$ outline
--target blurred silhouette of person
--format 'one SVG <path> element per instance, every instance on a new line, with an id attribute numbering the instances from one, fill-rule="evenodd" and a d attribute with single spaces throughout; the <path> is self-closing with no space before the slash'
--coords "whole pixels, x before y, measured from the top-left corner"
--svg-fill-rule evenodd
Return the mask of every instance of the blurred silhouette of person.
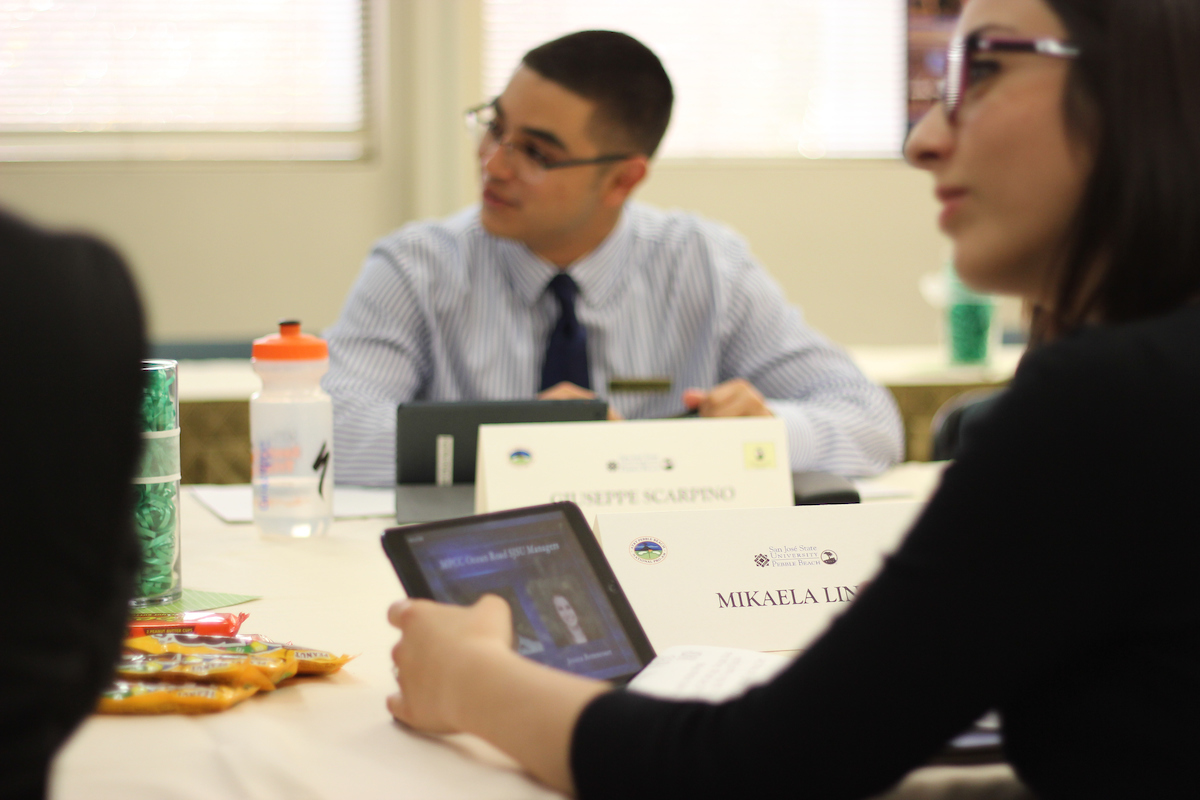
<path id="1" fill-rule="evenodd" d="M 0 531 L 0 607 L 6 612 L 4 656 L 0 661 L 0 798 L 7 800 L 45 798 L 50 762 L 57 751 L 93 706 L 112 674 L 125 626 L 137 560 L 137 543 L 132 526 L 132 478 L 140 445 L 139 409 L 145 341 L 143 315 L 133 282 L 118 253 L 94 238 L 80 234 L 43 232 L 0 210 L 0 339 L 6 347 L 4 391 L 0 393 L 0 502 L 5 512 Z"/>

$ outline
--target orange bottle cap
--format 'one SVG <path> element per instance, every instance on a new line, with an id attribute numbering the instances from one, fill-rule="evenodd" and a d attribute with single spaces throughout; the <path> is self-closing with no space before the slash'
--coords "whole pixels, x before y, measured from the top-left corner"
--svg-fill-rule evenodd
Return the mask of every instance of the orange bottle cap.
<path id="1" fill-rule="evenodd" d="M 279 324 L 279 333 L 253 340 L 252 355 L 255 360 L 318 360 L 328 358 L 328 346 L 324 340 L 315 336 L 301 333 L 299 320 L 282 320 Z"/>

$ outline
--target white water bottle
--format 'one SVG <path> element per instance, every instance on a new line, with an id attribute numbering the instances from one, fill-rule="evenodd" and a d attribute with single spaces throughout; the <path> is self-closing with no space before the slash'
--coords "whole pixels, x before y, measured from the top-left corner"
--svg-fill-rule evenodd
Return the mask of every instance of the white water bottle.
<path id="1" fill-rule="evenodd" d="M 328 369 L 328 349 L 325 340 L 301 332 L 299 321 L 289 320 L 279 322 L 279 332 L 253 341 L 252 366 L 263 382 L 263 389 L 250 397 L 250 429 L 252 448 L 253 517 L 264 534 L 291 537 L 310 537 L 326 533 L 332 522 L 333 474 L 332 399 L 320 389 L 320 379 Z"/>

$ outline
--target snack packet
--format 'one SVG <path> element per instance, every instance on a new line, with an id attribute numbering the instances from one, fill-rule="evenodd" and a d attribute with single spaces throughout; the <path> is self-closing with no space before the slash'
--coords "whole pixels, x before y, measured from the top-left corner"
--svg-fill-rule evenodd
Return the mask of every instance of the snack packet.
<path id="1" fill-rule="evenodd" d="M 278 659 L 263 659 L 252 656 L 224 654 L 180 654 L 176 653 L 148 654 L 127 654 L 122 655 L 116 667 L 117 678 L 134 681 L 155 680 L 177 683 L 182 682 L 215 683 L 237 687 L 248 685 L 270 692 L 276 688 L 277 678 L 285 669 L 285 663 Z"/>
<path id="2" fill-rule="evenodd" d="M 150 613 L 138 613 L 131 616 L 128 626 L 128 636 L 132 638 L 147 635 L 170 633 L 231 636 L 236 634 L 249 613 L 219 613 L 204 611 L 162 614 Z"/>
<path id="3" fill-rule="evenodd" d="M 298 675 L 327 675 L 336 672 L 354 656 L 344 654 L 340 656 L 327 651 L 274 642 L 260 635 L 224 636 L 203 636 L 180 634 L 163 634 L 126 640 L 126 647 L 149 653 L 175 652 L 180 653 L 244 653 L 286 659 L 290 653 L 296 661 Z"/>
<path id="4" fill-rule="evenodd" d="M 334 673 L 356 656 L 345 654 L 339 656 L 331 652 L 295 645 L 291 643 L 277 643 L 259 634 L 249 634 L 248 638 L 268 644 L 277 644 L 285 649 L 293 651 L 298 661 L 298 675 L 326 675 Z"/>
<path id="5" fill-rule="evenodd" d="M 269 655 L 282 658 L 285 650 L 281 645 L 255 637 L 243 635 L 224 636 L 165 633 L 131 638 L 125 641 L 125 647 L 147 653 L 211 653 Z"/>
<path id="6" fill-rule="evenodd" d="M 317 650 L 309 648 L 297 648 L 292 651 L 297 659 L 298 675 L 328 675 L 336 672 L 349 661 L 356 657 L 348 654 L 336 655 L 332 652 Z M 292 649 L 293 645 L 283 645 Z"/>
<path id="7" fill-rule="evenodd" d="M 136 681 L 114 681 L 101 695 L 97 708 L 99 714 L 154 714 L 177 713 L 191 714 L 206 713 L 225 710 L 255 693 L 256 689 L 252 686 L 237 687 L 218 685 L 156 683 Z"/>
<path id="8" fill-rule="evenodd" d="M 170 653 L 179 654 L 239 655 L 252 657 L 250 663 L 265 675 L 274 686 L 297 673 L 298 663 L 293 652 L 277 644 L 260 642 L 245 636 L 204 636 L 188 634 L 159 634 L 151 636 L 137 637 L 125 640 L 125 649 L 153 655 Z"/>

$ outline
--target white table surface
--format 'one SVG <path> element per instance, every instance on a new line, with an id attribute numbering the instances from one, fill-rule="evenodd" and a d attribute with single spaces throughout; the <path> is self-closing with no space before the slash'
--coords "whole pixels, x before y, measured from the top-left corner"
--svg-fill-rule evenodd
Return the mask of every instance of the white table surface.
<path id="1" fill-rule="evenodd" d="M 415 734 L 392 721 L 383 702 L 394 687 L 389 651 L 398 636 L 385 619 L 386 607 L 403 594 L 378 540 L 389 519 L 338 520 L 329 536 L 310 540 L 264 539 L 253 525 L 224 523 L 184 492 L 182 502 L 184 584 L 191 588 L 261 595 L 263 599 L 232 608 L 251 614 L 242 630 L 311 647 L 360 655 L 336 674 L 257 695 L 226 712 L 195 716 L 92 716 L 84 723 L 56 760 L 50 791 L 53 800 L 128 800 L 132 798 L 286 798 L 290 800 L 358 798 L 542 798 L 558 796 L 525 776 L 507 757 L 472 736 L 436 738 Z M 1006 765 L 927 769 L 915 772 L 887 797 L 1024 797 Z M 927 489 L 935 483 L 941 465 L 909 464 L 892 471 L 883 480 Z"/>
<path id="2" fill-rule="evenodd" d="M 180 402 L 225 401 L 249 401 L 250 395 L 261 389 L 261 380 L 253 370 L 249 359 L 208 359 L 204 360 L 185 360 L 178 362 L 178 394 Z"/>
<path id="3" fill-rule="evenodd" d="M 950 365 L 944 346 L 937 345 L 919 346 L 852 346 L 847 348 L 852 358 L 866 376 L 876 383 L 886 386 L 925 385 L 967 385 L 1004 382 L 1012 378 L 1017 364 L 1025 349 L 1024 345 L 1002 345 L 987 363 L 979 365 Z"/>

